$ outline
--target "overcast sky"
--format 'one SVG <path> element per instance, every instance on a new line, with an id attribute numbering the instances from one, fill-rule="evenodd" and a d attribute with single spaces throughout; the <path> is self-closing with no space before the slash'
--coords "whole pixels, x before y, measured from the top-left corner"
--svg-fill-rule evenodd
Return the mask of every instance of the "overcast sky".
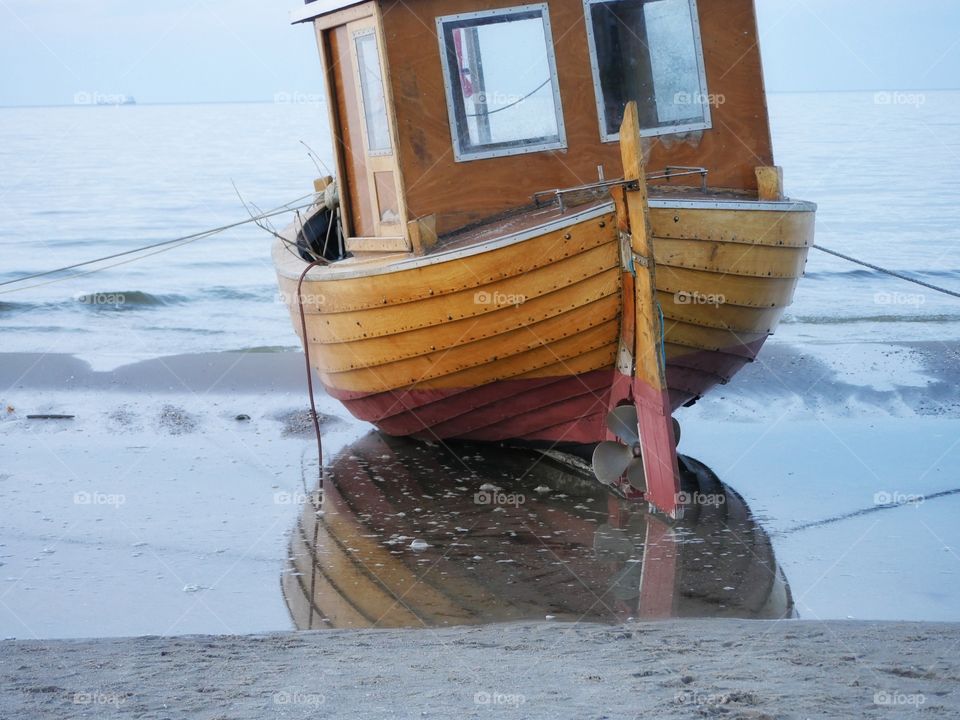
<path id="1" fill-rule="evenodd" d="M 76 93 L 130 94 L 140 102 L 172 102 L 272 100 L 277 93 L 317 93 L 321 85 L 313 35 L 307 26 L 288 26 L 287 11 L 297 6 L 295 0 L 185 0 L 146 2 L 133 0 L 0 0 L 0 105 L 71 104 Z M 939 89 L 960 87 L 960 0 L 758 0 L 761 40 L 769 90 L 776 91 Z"/>

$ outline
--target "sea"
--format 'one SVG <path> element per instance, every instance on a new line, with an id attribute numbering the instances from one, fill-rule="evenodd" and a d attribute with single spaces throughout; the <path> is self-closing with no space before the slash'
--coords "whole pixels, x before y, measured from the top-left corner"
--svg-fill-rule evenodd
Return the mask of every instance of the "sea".
<path id="1" fill-rule="evenodd" d="M 310 193 L 313 179 L 333 165 L 325 104 L 314 95 L 268 103 L 0 108 L 0 282 L 192 234 L 248 218 L 251 211 L 273 209 Z M 960 91 L 883 91 L 770 95 L 769 100 L 776 163 L 783 167 L 787 194 L 818 203 L 816 243 L 936 285 L 960 291 Z M 250 224 L 91 274 L 87 267 L 14 285 L 0 285 L 0 351 L 75 354 L 100 370 L 151 357 L 200 352 L 244 350 L 281 351 L 298 347 L 270 262 L 270 232 Z M 798 343 L 887 342 L 960 339 L 960 300 L 813 250 L 795 299 L 778 332 L 779 340 Z M 289 220 L 289 215 L 270 221 L 279 228 Z"/>

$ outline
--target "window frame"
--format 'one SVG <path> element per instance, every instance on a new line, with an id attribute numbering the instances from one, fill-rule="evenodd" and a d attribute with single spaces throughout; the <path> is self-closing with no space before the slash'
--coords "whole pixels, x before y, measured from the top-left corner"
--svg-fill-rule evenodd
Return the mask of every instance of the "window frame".
<path id="1" fill-rule="evenodd" d="M 707 130 L 713 127 L 707 82 L 699 17 L 697 5 L 697 0 L 687 0 L 689 4 L 700 85 L 700 104 L 703 109 L 703 121 L 652 128 L 640 127 L 640 135 L 647 137 L 682 133 L 700 130 Z M 598 116 L 601 141 L 605 143 L 619 142 L 619 132 L 610 134 L 606 133 L 607 123 L 605 104 L 599 71 L 599 61 L 597 53 L 591 9 L 593 5 L 610 4 L 624 0 L 583 0 L 585 22 L 588 39 L 588 48 Z"/>
<path id="2" fill-rule="evenodd" d="M 553 150 L 566 150 L 567 146 L 561 96 L 549 12 L 548 3 L 535 3 L 498 9 L 440 16 L 436 18 L 436 24 L 451 138 L 456 162 L 463 162 L 475 160 L 518 155 Z M 493 17 L 529 14 L 533 12 L 539 12 L 543 28 L 548 67 L 551 73 L 550 86 L 553 94 L 557 131 L 555 140 L 535 144 L 517 145 L 472 150 L 461 146 L 458 118 L 454 89 L 459 87 L 459 82 L 455 85 L 452 81 L 453 74 L 450 67 L 445 25 L 453 22 Z"/>
<path id="3" fill-rule="evenodd" d="M 393 140 L 390 128 L 389 109 L 387 99 L 385 83 L 382 70 L 383 64 L 380 54 L 380 42 L 374 27 L 358 29 L 351 34 L 350 39 L 353 45 L 352 53 L 356 60 L 357 89 L 358 101 L 362 118 L 365 150 L 368 157 L 387 157 L 393 155 Z M 372 37 L 373 46 L 377 56 L 377 68 L 380 72 L 380 85 L 379 90 L 383 104 L 383 116 L 388 144 L 387 148 L 372 149 L 370 138 L 370 123 L 371 117 L 365 92 L 370 89 L 365 82 L 364 67 L 364 62 L 358 42 Z"/>

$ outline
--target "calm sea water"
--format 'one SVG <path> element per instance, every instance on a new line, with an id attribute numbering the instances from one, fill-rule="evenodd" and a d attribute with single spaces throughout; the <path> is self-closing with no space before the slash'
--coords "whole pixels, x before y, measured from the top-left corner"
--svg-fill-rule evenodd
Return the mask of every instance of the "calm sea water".
<path id="1" fill-rule="evenodd" d="M 300 140 L 312 147 L 326 164 L 332 166 L 325 107 L 316 103 L 253 104 L 0 109 L 0 281 L 160 241 L 246 218 L 233 186 L 263 210 L 308 193 L 317 171 Z M 960 92 L 773 95 L 770 99 L 776 159 L 783 167 L 789 194 L 818 202 L 818 243 L 960 290 L 960 195 Z M 148 259 L 89 275 L 0 296 L 1 351 L 76 353 L 101 368 L 156 355 L 262 347 L 295 348 L 296 341 L 284 306 L 277 299 L 267 233 L 249 225 Z M 960 302 L 813 251 L 795 303 L 778 334 L 785 339 L 807 342 L 960 338 Z M 83 302 L 91 296 L 124 296 L 121 304 Z"/>

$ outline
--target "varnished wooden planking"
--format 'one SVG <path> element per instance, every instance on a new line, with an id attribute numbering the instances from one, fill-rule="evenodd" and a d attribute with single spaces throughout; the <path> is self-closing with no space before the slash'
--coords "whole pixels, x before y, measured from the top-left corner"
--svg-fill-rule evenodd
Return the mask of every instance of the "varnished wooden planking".
<path id="1" fill-rule="evenodd" d="M 665 265 L 674 267 L 708 271 L 723 274 L 796 279 L 802 276 L 806 262 L 808 249 L 779 246 L 749 245 L 712 241 L 659 238 L 655 244 L 655 259 L 658 266 Z"/>
<path id="2" fill-rule="evenodd" d="M 582 4 L 559 0 L 548 2 L 568 147 L 568 151 L 550 151 L 454 163 L 439 49 L 433 26 L 437 16 L 515 6 L 508 0 L 420 0 L 416 3 L 386 0 L 381 4 L 398 128 L 398 152 L 411 216 L 437 213 L 437 231 L 442 233 L 527 202 L 532 192 L 553 187 L 567 187 L 595 180 L 597 164 L 604 164 L 607 177 L 619 174 L 620 155 L 617 143 L 601 143 Z M 773 164 L 752 0 L 698 3 L 703 38 L 708 90 L 712 97 L 724 100 L 712 107 L 713 129 L 701 132 L 645 139 L 650 170 L 670 165 L 707 166 L 711 186 L 756 190 L 755 166 Z M 469 188 L 469 203 L 465 202 L 464 188 Z"/>
<path id="3" fill-rule="evenodd" d="M 401 269 L 388 276 L 325 280 L 323 267 L 311 272 L 304 283 L 304 295 L 317 296 L 306 304 L 307 311 L 338 312 L 374 308 L 431 298 L 482 286 L 552 264 L 564 258 L 580 256 L 583 266 L 574 272 L 582 278 L 609 267 L 607 257 L 616 251 L 616 236 L 611 217 L 586 222 L 489 252 L 405 270 Z M 284 292 L 296 298 L 296 279 L 280 277 Z M 583 260 L 584 251 L 604 245 L 609 246 Z"/>
<path id="4" fill-rule="evenodd" d="M 481 290 L 470 289 L 436 298 L 363 310 L 334 313 L 306 313 L 308 335 L 311 341 L 332 344 L 424 331 L 446 333 L 441 327 L 483 316 L 492 316 L 480 325 L 492 332 L 506 321 L 518 325 L 542 320 L 570 309 L 586 301 L 618 292 L 619 285 L 615 269 L 615 256 L 611 253 L 611 265 L 606 268 L 598 268 L 584 279 L 573 261 L 562 261 L 519 277 L 484 285 Z M 435 343 L 442 346 L 444 337 L 435 335 Z M 299 312 L 293 307 L 294 319 L 299 319 Z"/>
<path id="5" fill-rule="evenodd" d="M 385 367 L 355 370 L 331 374 L 319 373 L 325 385 L 343 391 L 373 393 L 416 385 L 420 389 L 473 387 L 500 380 L 533 373 L 542 368 L 571 359 L 609 345 L 615 347 L 617 323 L 614 319 L 549 342 L 531 330 L 528 350 L 504 357 L 461 358 L 464 367 L 460 368 L 437 357 L 426 356 L 405 362 L 402 368 Z"/>
<path id="6" fill-rule="evenodd" d="M 513 379 L 555 378 L 570 375 L 578 375 L 601 369 L 612 368 L 615 359 L 617 347 L 616 341 L 606 344 L 602 344 L 573 355 L 554 355 L 554 361 L 539 366 L 513 376 Z"/>
<path id="7" fill-rule="evenodd" d="M 759 340 L 767 337 L 767 333 L 738 333 L 727 330 L 705 327 L 675 320 L 665 321 L 665 341 L 669 343 L 681 344 L 690 347 L 713 351 L 722 351 L 734 354 L 753 357 L 748 346 Z"/>
<path id="8" fill-rule="evenodd" d="M 314 365 L 323 376 L 331 379 L 334 387 L 344 388 L 350 378 L 376 376 L 392 388 L 420 382 L 483 365 L 494 365 L 539 347 L 547 348 L 555 342 L 616 320 L 619 313 L 619 298 L 614 296 L 594 301 L 576 310 L 533 324 L 470 343 L 441 346 L 435 351 L 414 355 L 399 353 L 379 355 L 354 352 L 356 345 L 362 350 L 362 342 L 337 347 L 338 352 L 330 352 L 330 346 L 316 346 L 312 353 L 317 356 Z M 469 326 L 462 331 L 469 332 Z"/>
<path id="9" fill-rule="evenodd" d="M 747 333 L 772 333 L 785 310 L 785 307 L 773 308 L 756 308 L 727 304 L 717 304 L 686 302 L 687 297 L 658 291 L 657 299 L 666 318 L 711 327 Z"/>
<path id="10" fill-rule="evenodd" d="M 577 297 L 573 306 L 549 314 L 543 319 L 531 322 L 524 316 L 525 310 L 521 305 L 479 317 L 403 334 L 336 344 L 315 343 L 312 356 L 317 366 L 328 373 L 389 364 L 432 353 L 443 352 L 452 361 L 456 356 L 454 349 L 463 347 L 466 354 L 480 353 L 481 344 L 491 340 L 497 344 L 497 351 L 505 355 L 513 352 L 511 338 L 517 338 L 529 345 L 529 333 L 520 331 L 529 328 L 538 333 L 566 325 L 578 327 L 599 303 L 606 307 L 608 315 L 615 316 L 619 311 L 619 298 L 617 293 L 602 289 L 589 295 Z M 618 289 L 614 277 L 609 289 Z"/>
<path id="11" fill-rule="evenodd" d="M 651 208 L 650 217 L 654 238 L 693 239 L 743 244 L 800 247 L 807 247 L 813 243 L 814 212 L 791 212 L 744 210 L 671 208 Z"/>
<path id="12" fill-rule="evenodd" d="M 656 279 L 658 291 L 674 294 L 681 293 L 698 298 L 696 302 L 703 304 L 730 304 L 748 307 L 785 307 L 790 305 L 797 282 L 797 279 L 766 278 L 732 275 L 724 275 L 712 272 L 663 266 L 658 268 Z"/>
<path id="13" fill-rule="evenodd" d="M 564 313 L 600 298 L 618 294 L 620 289 L 618 272 L 607 270 L 582 281 L 572 283 L 558 290 L 533 297 L 518 305 L 489 305 L 475 303 L 473 292 L 448 296 L 449 304 L 426 300 L 388 308 L 330 315 L 307 315 L 307 334 L 311 342 L 330 346 L 333 353 L 339 345 L 363 341 L 366 349 L 378 346 L 399 348 L 406 345 L 442 348 L 462 337 L 464 343 L 527 325 Z M 412 309 L 411 317 L 401 320 L 409 326 L 385 324 L 380 316 L 390 311 L 388 320 L 407 314 L 407 309 Z M 510 289 L 483 291 L 509 298 Z M 463 334 L 466 327 L 474 328 L 469 333 Z"/>

